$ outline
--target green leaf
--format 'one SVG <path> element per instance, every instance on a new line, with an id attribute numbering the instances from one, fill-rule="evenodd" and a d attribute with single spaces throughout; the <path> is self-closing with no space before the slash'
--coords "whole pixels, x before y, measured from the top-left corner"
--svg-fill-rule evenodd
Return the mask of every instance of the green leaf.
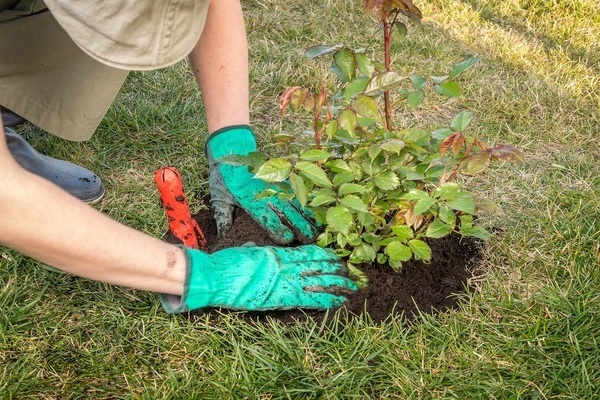
<path id="1" fill-rule="evenodd" d="M 404 141 L 397 139 L 387 139 L 380 142 L 380 148 L 384 150 L 384 151 L 391 152 L 398 154 L 400 154 L 401 150 L 405 147 L 405 145 Z"/>
<path id="2" fill-rule="evenodd" d="M 388 255 L 391 260 L 404 262 L 408 261 L 413 257 L 413 253 L 411 249 L 400 241 L 392 241 L 386 246 L 384 251 Z"/>
<path id="3" fill-rule="evenodd" d="M 428 227 L 426 231 L 425 236 L 431 238 L 440 238 L 446 236 L 452 232 L 453 228 L 449 225 L 445 223 L 440 220 L 434 220 Z"/>
<path id="4" fill-rule="evenodd" d="M 394 71 L 384 71 L 372 77 L 366 86 L 364 94 L 367 96 L 378 96 L 399 86 L 405 78 Z"/>
<path id="5" fill-rule="evenodd" d="M 296 140 L 296 136 L 288 134 L 282 134 L 284 133 L 280 134 L 273 135 L 273 139 L 275 143 L 280 144 L 289 144 L 295 141 Z"/>
<path id="6" fill-rule="evenodd" d="M 351 253 L 351 251 L 347 249 L 337 248 L 334 250 L 336 255 L 341 258 L 343 258 L 349 256 Z"/>
<path id="7" fill-rule="evenodd" d="M 414 232 L 411 227 L 410 227 L 406 225 L 395 225 L 393 226 L 392 227 L 392 231 L 399 239 L 399 240 L 403 242 L 409 239 L 415 238 L 414 237 Z"/>
<path id="8" fill-rule="evenodd" d="M 474 198 L 476 209 L 478 213 L 480 212 L 491 213 L 495 212 L 498 208 L 495 202 L 494 203 L 491 199 L 481 198 Z"/>
<path id="9" fill-rule="evenodd" d="M 400 271 L 403 267 L 403 266 L 402 262 L 399 261 L 389 260 L 389 266 L 395 271 Z"/>
<path id="10" fill-rule="evenodd" d="M 357 246 L 361 244 L 363 242 L 361 237 L 355 232 L 352 232 L 345 236 L 347 236 L 348 245 L 349 244 L 352 246 Z"/>
<path id="11" fill-rule="evenodd" d="M 431 78 L 435 84 L 440 84 L 448 80 L 449 76 L 447 75 L 445 76 L 431 76 Z"/>
<path id="12" fill-rule="evenodd" d="M 442 200 L 447 200 L 459 196 L 460 192 L 460 185 L 454 182 L 446 182 L 434 190 L 432 194 L 433 196 Z"/>
<path id="13" fill-rule="evenodd" d="M 474 201 L 472 197 L 469 193 L 465 192 L 460 192 L 457 196 L 447 201 L 446 203 L 451 209 L 465 212 L 469 214 L 475 214 L 475 205 Z"/>
<path id="14" fill-rule="evenodd" d="M 324 55 L 332 53 L 336 51 L 342 47 L 341 45 L 329 46 L 331 45 L 316 45 L 308 47 L 305 51 L 305 56 L 309 58 L 313 58 Z"/>
<path id="15" fill-rule="evenodd" d="M 432 132 L 431 135 L 432 138 L 438 140 L 443 140 L 454 133 L 453 129 L 447 128 L 441 128 Z"/>
<path id="16" fill-rule="evenodd" d="M 413 239 L 408 242 L 408 244 L 414 255 L 415 259 L 419 260 L 430 261 L 431 259 L 431 249 L 427 243 L 421 240 L 417 239 Z"/>
<path id="17" fill-rule="evenodd" d="M 332 189 L 334 188 L 326 188 L 319 187 L 312 189 L 311 192 L 313 196 L 322 195 L 336 196 L 336 192 Z"/>
<path id="18" fill-rule="evenodd" d="M 320 195 L 315 196 L 313 200 L 310 202 L 311 206 L 316 207 L 323 205 L 332 203 L 336 201 L 335 197 L 331 195 L 320 194 Z"/>
<path id="19" fill-rule="evenodd" d="M 370 146 L 368 152 L 369 157 L 371 160 L 372 161 L 380 154 L 382 150 L 379 144 L 374 144 Z"/>
<path id="20" fill-rule="evenodd" d="M 375 244 L 379 243 L 381 240 L 381 236 L 373 233 L 371 232 L 366 232 L 361 236 L 364 241 L 368 243 Z"/>
<path id="21" fill-rule="evenodd" d="M 357 118 L 356 114 L 353 110 L 349 109 L 345 109 L 340 113 L 339 118 L 339 124 L 341 128 L 345 130 L 353 136 L 354 136 L 354 131 L 356 127 L 357 123 Z"/>
<path id="22" fill-rule="evenodd" d="M 413 108 L 415 108 L 419 106 L 423 101 L 425 97 L 425 93 L 421 90 L 417 90 L 419 91 L 414 91 L 409 93 L 407 97 L 407 101 L 409 105 Z"/>
<path id="23" fill-rule="evenodd" d="M 346 161 L 339 159 L 333 159 L 325 164 L 331 171 L 336 172 L 348 171 L 352 172 L 352 170 Z"/>
<path id="24" fill-rule="evenodd" d="M 332 139 L 337 131 L 338 127 L 338 123 L 335 119 L 330 121 L 326 123 L 325 133 L 328 139 Z"/>
<path id="25" fill-rule="evenodd" d="M 383 190 L 387 191 L 396 189 L 400 185 L 400 181 L 397 175 L 392 171 L 386 171 L 381 173 L 374 177 L 374 182 L 376 186 Z"/>
<path id="26" fill-rule="evenodd" d="M 333 240 L 331 232 L 322 232 L 317 238 L 316 242 L 318 246 L 322 247 L 326 247 L 334 242 L 333 241 Z"/>
<path id="27" fill-rule="evenodd" d="M 400 38 L 404 38 L 406 36 L 407 32 L 407 28 L 405 24 L 398 20 L 395 20 L 394 23 L 395 28 L 396 26 L 396 31 L 400 37 Z"/>
<path id="28" fill-rule="evenodd" d="M 426 85 L 427 81 L 424 77 L 417 75 L 411 75 L 410 78 L 414 89 L 416 90 L 420 90 Z"/>
<path id="29" fill-rule="evenodd" d="M 360 198 L 354 195 L 351 194 L 346 196 L 340 200 L 340 205 L 341 205 L 347 208 L 352 209 L 357 211 L 366 212 L 368 211 L 366 206 Z"/>
<path id="30" fill-rule="evenodd" d="M 468 127 L 471 122 L 473 118 L 473 113 L 469 111 L 463 111 L 456 115 L 453 119 L 450 126 L 452 130 L 457 131 L 463 131 Z"/>
<path id="31" fill-rule="evenodd" d="M 308 191 L 304 182 L 302 178 L 295 173 L 291 172 L 289 175 L 289 178 L 291 186 L 297 199 L 304 208 L 308 201 Z"/>
<path id="32" fill-rule="evenodd" d="M 238 166 L 245 166 L 249 165 L 249 161 L 250 161 L 249 157 L 244 155 L 229 154 L 219 158 L 219 162 L 220 162 L 224 164 Z"/>
<path id="33" fill-rule="evenodd" d="M 318 149 L 313 149 L 311 150 L 305 151 L 305 152 L 301 154 L 299 158 L 306 161 L 323 161 L 330 157 L 331 157 L 331 153 Z"/>
<path id="34" fill-rule="evenodd" d="M 271 197 L 278 194 L 278 191 L 274 189 L 270 188 L 268 188 L 264 190 L 255 195 L 253 199 L 258 200 Z"/>
<path id="35" fill-rule="evenodd" d="M 255 177 L 263 180 L 269 182 L 280 182 L 288 178 L 288 176 L 291 170 L 291 163 L 285 159 L 277 158 L 269 160 L 260 167 L 256 173 Z"/>
<path id="36" fill-rule="evenodd" d="M 369 227 L 374 225 L 376 220 L 374 216 L 370 213 L 364 212 L 359 212 L 357 218 L 360 224 L 361 224 L 365 227 Z"/>
<path id="37" fill-rule="evenodd" d="M 361 244 L 355 247 L 352 253 L 349 258 L 351 263 L 358 263 L 373 262 L 376 257 L 376 252 L 374 248 L 369 244 L 365 243 L 361 243 Z"/>
<path id="38" fill-rule="evenodd" d="M 316 185 L 322 187 L 331 187 L 332 185 L 324 170 L 318 166 L 312 163 L 304 161 L 299 161 L 295 166 L 301 175 L 312 181 Z"/>
<path id="39" fill-rule="evenodd" d="M 363 289 L 367 287 L 368 285 L 368 278 L 365 274 L 365 273 L 360 270 L 351 263 L 347 263 L 348 273 L 349 278 L 356 284 L 359 289 Z"/>
<path id="40" fill-rule="evenodd" d="M 422 180 L 426 178 L 424 174 L 408 170 L 405 174 L 405 180 L 410 181 L 418 181 Z"/>
<path id="41" fill-rule="evenodd" d="M 463 168 L 462 172 L 467 175 L 474 175 L 480 173 L 484 171 L 489 167 L 491 160 L 491 154 L 486 151 L 480 151 L 472 154 L 464 160 L 461 164 Z"/>
<path id="42" fill-rule="evenodd" d="M 418 128 L 414 128 L 408 131 L 402 138 L 405 142 L 409 142 L 414 143 L 420 146 L 425 146 L 429 144 L 430 140 L 430 134 L 426 131 L 422 129 Z"/>
<path id="43" fill-rule="evenodd" d="M 454 79 L 461 75 L 463 72 L 470 68 L 482 59 L 479 57 L 472 57 L 468 59 L 453 66 L 453 67 L 450 72 L 450 77 Z"/>
<path id="44" fill-rule="evenodd" d="M 453 227 L 455 226 L 456 222 L 456 216 L 455 212 L 450 209 L 447 205 L 443 204 L 441 204 L 438 212 L 438 216 L 440 220 L 449 225 Z"/>
<path id="45" fill-rule="evenodd" d="M 375 67 L 373 63 L 369 57 L 364 53 L 355 53 L 355 57 L 359 71 L 364 75 L 370 78 L 375 71 Z"/>
<path id="46" fill-rule="evenodd" d="M 491 236 L 489 232 L 484 228 L 480 226 L 476 226 L 476 227 L 467 228 L 463 229 L 460 230 L 460 234 L 464 236 L 472 236 L 486 241 L 490 239 Z"/>
<path id="47" fill-rule="evenodd" d="M 429 198 L 431 197 L 424 191 L 419 189 L 410 189 L 408 193 L 407 193 L 401 197 L 401 200 L 419 200 Z"/>
<path id="48" fill-rule="evenodd" d="M 362 94 L 356 96 L 356 98 L 352 101 L 351 106 L 356 112 L 358 114 L 364 117 L 369 118 L 379 118 L 379 113 L 377 101 L 371 97 Z"/>
<path id="49" fill-rule="evenodd" d="M 466 229 L 464 228 L 469 228 L 473 227 L 473 221 L 474 223 L 473 215 L 470 215 L 466 214 L 468 215 L 460 215 L 459 220 L 460 218 L 460 224 L 461 230 Z"/>
<path id="50" fill-rule="evenodd" d="M 414 210 L 413 210 L 415 215 L 419 215 L 424 213 L 430 210 L 431 206 L 436 203 L 436 199 L 429 197 L 425 198 L 423 198 L 419 200 L 415 203 Z"/>
<path id="51" fill-rule="evenodd" d="M 355 193 L 363 193 L 368 192 L 368 189 L 364 186 L 358 184 L 352 183 L 346 183 L 339 186 L 338 192 L 340 196 L 344 196 L 348 194 Z"/>
<path id="52" fill-rule="evenodd" d="M 460 97 L 462 93 L 460 88 L 458 84 L 453 80 L 450 79 L 435 85 L 435 89 L 439 94 L 450 97 Z"/>
<path id="53" fill-rule="evenodd" d="M 357 95 L 363 93 L 369 81 L 368 77 L 360 76 L 348 84 L 344 89 L 343 94 L 346 101 L 349 101 Z"/>
<path id="54" fill-rule="evenodd" d="M 339 206 L 328 208 L 326 215 L 326 219 L 328 227 L 333 230 L 342 233 L 347 234 L 352 226 L 353 222 L 352 214 L 347 208 Z"/>
<path id="55" fill-rule="evenodd" d="M 333 177 L 333 184 L 336 188 L 337 187 L 343 184 L 348 183 L 354 180 L 355 176 L 354 172 L 350 171 L 343 171 L 338 173 Z"/>
<path id="56" fill-rule="evenodd" d="M 339 68 L 334 62 L 331 67 L 331 71 L 344 83 L 347 83 L 351 81 L 351 78 L 349 77 L 341 70 Z"/>
<path id="57" fill-rule="evenodd" d="M 352 81 L 355 78 L 356 62 L 353 51 L 347 48 L 342 48 L 334 53 L 334 57 L 333 55 L 335 65 L 348 79 L 348 81 Z"/>

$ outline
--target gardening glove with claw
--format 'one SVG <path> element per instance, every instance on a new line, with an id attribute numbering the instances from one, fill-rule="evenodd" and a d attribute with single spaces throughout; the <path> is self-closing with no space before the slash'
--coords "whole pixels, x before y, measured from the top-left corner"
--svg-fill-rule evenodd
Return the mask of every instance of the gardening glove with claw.
<path id="1" fill-rule="evenodd" d="M 206 307 L 219 307 L 252 311 L 299 308 L 316 309 L 326 309 L 339 306 L 346 300 L 345 296 L 358 289 L 356 285 L 346 277 L 347 269 L 343 261 L 331 251 L 315 245 L 306 245 L 294 248 L 260 247 L 241 247 L 224 249 L 211 254 L 198 250 L 184 248 L 187 256 L 187 269 L 183 296 L 160 295 L 161 304 L 167 313 L 175 313 L 189 311 Z"/>
<path id="2" fill-rule="evenodd" d="M 206 152 L 209 162 L 209 183 L 211 194 L 211 199 L 219 236 L 224 235 L 232 225 L 234 206 L 242 208 L 267 231 L 272 239 L 281 244 L 288 244 L 296 238 L 303 243 L 310 243 L 315 241 L 318 234 L 318 224 L 308 210 L 303 208 L 297 201 L 286 201 L 273 196 L 256 200 L 256 195 L 269 188 L 276 187 L 257 178 L 249 171 L 247 166 L 237 166 L 219 162 L 219 158 L 229 154 L 240 155 L 247 155 L 257 149 L 254 135 L 250 127 L 245 125 L 240 125 L 223 128 L 210 135 L 206 145 Z"/>

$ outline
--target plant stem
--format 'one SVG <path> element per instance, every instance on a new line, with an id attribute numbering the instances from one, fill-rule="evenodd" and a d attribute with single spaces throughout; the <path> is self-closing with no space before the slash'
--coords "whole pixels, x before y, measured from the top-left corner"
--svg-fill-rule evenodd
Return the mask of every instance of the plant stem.
<path id="1" fill-rule="evenodd" d="M 393 23 L 389 22 L 388 16 L 382 20 L 383 27 L 384 41 L 384 64 L 386 71 L 391 71 L 391 47 L 392 33 Z M 392 126 L 391 105 L 390 94 L 387 90 L 384 94 L 384 110 L 385 126 L 388 131 L 392 131 Z"/>

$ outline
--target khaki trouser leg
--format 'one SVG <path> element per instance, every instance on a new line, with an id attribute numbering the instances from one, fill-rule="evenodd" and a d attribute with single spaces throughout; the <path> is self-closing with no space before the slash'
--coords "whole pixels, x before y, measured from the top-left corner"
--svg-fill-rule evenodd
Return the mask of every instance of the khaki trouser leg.
<path id="1" fill-rule="evenodd" d="M 71 140 L 80 141 L 89 139 L 99 124 L 115 97 L 127 75 L 128 71 L 108 67 L 94 60 L 83 52 L 68 36 L 48 11 L 4 22 L 0 21 L 0 105 L 4 106 L 45 130 L 60 137 Z"/>

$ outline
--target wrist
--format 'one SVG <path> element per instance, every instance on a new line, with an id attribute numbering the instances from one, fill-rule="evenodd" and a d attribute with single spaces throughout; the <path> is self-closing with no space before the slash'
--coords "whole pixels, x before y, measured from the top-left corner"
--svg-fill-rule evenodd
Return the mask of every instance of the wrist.
<path id="1" fill-rule="evenodd" d="M 206 143 L 205 150 L 206 154 L 214 160 L 229 154 L 246 155 L 257 150 L 256 140 L 252 128 L 248 125 L 234 125 L 219 129 L 212 133 L 209 137 Z"/>
<path id="2" fill-rule="evenodd" d="M 161 294 L 159 298 L 164 310 L 168 313 L 179 313 L 206 306 L 210 303 L 212 295 L 212 283 L 209 276 L 203 272 L 212 270 L 212 261 L 210 255 L 202 251 L 179 246 L 183 251 L 185 258 L 185 278 L 183 282 L 182 295 L 178 296 L 165 294 Z"/>

